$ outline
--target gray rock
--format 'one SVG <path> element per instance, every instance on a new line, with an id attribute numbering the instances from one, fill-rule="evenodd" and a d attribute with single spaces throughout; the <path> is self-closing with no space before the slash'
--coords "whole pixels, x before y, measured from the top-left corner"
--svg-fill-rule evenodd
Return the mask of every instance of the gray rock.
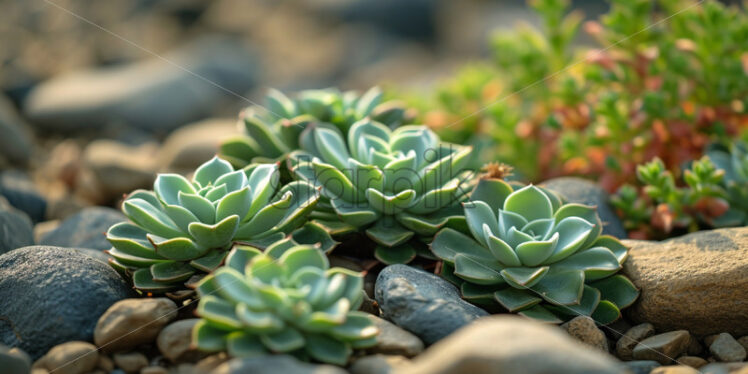
<path id="1" fill-rule="evenodd" d="M 204 357 L 205 354 L 196 349 L 192 344 L 192 332 L 193 328 L 200 319 L 195 318 L 191 318 L 177 321 L 168 325 L 162 329 L 157 338 L 157 345 L 162 355 L 174 363 L 183 362 L 194 362 Z"/>
<path id="2" fill-rule="evenodd" d="M 85 374 L 90 372 L 96 367 L 99 360 L 99 354 L 96 348 L 93 344 L 82 341 L 71 341 L 53 347 L 40 359 L 34 365 L 34 367 L 40 367 L 46 369 L 50 372 L 62 374 Z"/>
<path id="3" fill-rule="evenodd" d="M 107 308 L 117 301 L 132 295 L 131 287 L 109 266 L 76 249 L 44 246 L 31 246 L 14 250 L 0 257 L 0 310 L 0 343 L 21 348 L 35 359 L 57 344 L 73 340 L 91 341 L 97 320 Z"/>
<path id="4" fill-rule="evenodd" d="M 106 352 L 118 352 L 131 350 L 141 344 L 150 343 L 155 340 L 160 332 L 168 323 L 176 318 L 177 307 L 175 303 L 167 298 L 136 298 L 121 300 L 112 305 L 106 311 L 98 320 L 94 332 L 93 340 L 99 348 Z"/>
<path id="5" fill-rule="evenodd" d="M 591 348 L 574 340 L 557 328 L 529 320 L 522 317 L 507 315 L 498 315 L 480 319 L 435 344 L 413 360 L 413 365 L 395 373 L 421 374 L 476 373 L 494 374 L 505 373 L 522 373 L 526 374 L 543 373 L 622 373 L 622 367 L 612 356 Z"/>
<path id="6" fill-rule="evenodd" d="M 91 172 L 100 191 L 107 200 L 115 200 L 136 189 L 151 187 L 156 175 L 157 144 L 153 143 L 148 143 L 136 146 L 130 146 L 117 141 L 100 139 L 92 142 L 86 147 L 83 157 L 83 163 Z"/>
<path id="7" fill-rule="evenodd" d="M 7 160 L 12 164 L 23 165 L 27 163 L 32 153 L 32 138 L 29 126 L 20 118 L 12 104 L 4 95 L 0 95 L 0 158 L 4 157 Z"/>
<path id="8" fill-rule="evenodd" d="M 653 360 L 665 364 L 669 364 L 677 357 L 686 352 L 690 341 L 690 334 L 684 330 L 678 330 L 652 336 L 638 343 L 633 350 L 633 357 L 638 360 Z"/>
<path id="9" fill-rule="evenodd" d="M 683 365 L 689 366 L 695 368 L 699 368 L 707 364 L 709 362 L 704 359 L 700 357 L 696 356 L 680 356 L 676 361 L 678 364 Z"/>
<path id="10" fill-rule="evenodd" d="M 382 317 L 411 332 L 420 338 L 427 344 L 431 344 L 445 337 L 454 331 L 480 317 L 487 315 L 486 311 L 462 300 L 459 291 L 451 284 L 436 275 L 405 265 L 389 265 L 383 269 L 378 276 L 375 286 L 375 297 L 382 311 Z"/>
<path id="11" fill-rule="evenodd" d="M 744 347 L 728 333 L 720 333 L 709 346 L 709 350 L 714 356 L 714 357 L 723 362 L 737 362 L 745 360 L 746 356 L 746 351 Z"/>
<path id="12" fill-rule="evenodd" d="M 32 222 L 26 214 L 10 206 L 5 207 L 0 204 L 0 255 L 14 249 L 34 244 L 34 238 Z"/>
<path id="13" fill-rule="evenodd" d="M 117 367 L 121 369 L 126 373 L 131 374 L 140 372 L 140 370 L 148 366 L 148 358 L 143 354 L 139 352 L 130 352 L 126 353 L 117 353 L 113 355 L 113 360 Z"/>
<path id="14" fill-rule="evenodd" d="M 726 332 L 738 337 L 748 333 L 748 308 L 737 300 L 748 300 L 748 244 L 748 227 L 741 227 L 697 232 L 661 242 L 624 240 L 624 244 L 630 248 L 629 257 L 624 264 L 623 272 L 642 291 L 639 300 L 625 311 L 633 321 L 641 323 L 646 322 L 653 324 L 658 331 L 685 329 L 698 336 Z"/>
<path id="15" fill-rule="evenodd" d="M 106 239 L 105 235 L 110 226 L 128 219 L 120 212 L 114 209 L 106 207 L 88 207 L 66 219 L 54 230 L 45 235 L 41 240 L 39 244 L 67 247 L 80 247 L 101 250 L 111 249 L 111 245 Z"/>
<path id="16" fill-rule="evenodd" d="M 656 368 L 661 366 L 660 362 L 649 360 L 636 360 L 632 361 L 623 362 L 625 366 L 631 374 L 648 374 Z"/>
<path id="17" fill-rule="evenodd" d="M 346 371 L 336 366 L 328 365 L 318 365 L 299 361 L 291 356 L 285 355 L 271 355 L 254 358 L 244 359 L 233 359 L 224 363 L 213 370 L 210 374 L 242 374 L 246 373 L 259 374 L 272 374 L 276 373 L 293 374 L 347 374 Z"/>
<path id="18" fill-rule="evenodd" d="M 38 191 L 30 179 L 24 172 L 17 170 L 8 170 L 0 173 L 0 195 L 4 196 L 11 205 L 27 214 L 34 223 L 44 221 L 47 204 L 46 200 Z"/>
<path id="19" fill-rule="evenodd" d="M 702 374 L 698 371 L 691 367 L 684 365 L 670 365 L 668 366 L 661 366 L 654 369 L 649 374 Z"/>
<path id="20" fill-rule="evenodd" d="M 352 374 L 388 374 L 392 373 L 397 369 L 402 369 L 408 366 L 410 362 L 407 357 L 396 355 L 392 355 L 374 354 L 376 355 L 365 356 L 357 359 L 348 367 L 348 371 Z"/>
<path id="21" fill-rule="evenodd" d="M 655 334 L 654 327 L 648 323 L 644 323 L 633 327 L 626 331 L 622 337 L 616 342 L 616 353 L 619 358 L 623 360 L 633 360 L 633 349 L 639 342 Z"/>
<path id="22" fill-rule="evenodd" d="M 592 318 L 585 316 L 578 316 L 560 326 L 570 335 L 585 344 L 598 349 L 604 352 L 610 352 L 606 335 L 597 327 L 595 322 Z"/>
<path id="23" fill-rule="evenodd" d="M 712 363 L 705 366 L 699 368 L 699 374 L 745 374 L 748 370 L 748 363 L 735 362 L 733 363 Z"/>
<path id="24" fill-rule="evenodd" d="M 185 173 L 193 171 L 200 165 L 218 153 L 221 142 L 227 138 L 239 133 L 236 119 L 209 119 L 181 127 L 170 134 L 162 146 L 157 159 L 160 169 Z"/>
<path id="25" fill-rule="evenodd" d="M 10 348 L 4 345 L 0 344 L 0 368 L 3 368 L 5 374 L 26 374 L 30 372 L 32 363 L 30 357 L 23 351 L 17 348 Z"/>
<path id="26" fill-rule="evenodd" d="M 608 193 L 593 182 L 581 178 L 571 177 L 559 177 L 543 182 L 541 185 L 561 195 L 570 203 L 578 203 L 588 205 L 596 205 L 600 217 L 604 225 L 603 234 L 611 235 L 618 238 L 627 238 L 627 234 L 620 219 L 610 205 Z"/>
<path id="27" fill-rule="evenodd" d="M 164 59 L 156 58 L 134 63 L 72 73 L 51 79 L 35 87 L 24 104 L 25 113 L 35 124 L 44 129 L 63 131 L 95 129 L 114 123 L 124 123 L 150 131 L 163 132 L 171 130 L 179 126 L 208 116 L 216 105 L 227 98 L 235 101 L 237 97 L 232 92 L 244 93 L 252 87 L 257 73 L 256 58 L 241 44 L 230 39 L 217 37 L 207 37 L 166 55 Z"/>
<path id="28" fill-rule="evenodd" d="M 368 350 L 374 353 L 379 353 L 391 355 L 400 355 L 408 357 L 412 357 L 420 353 L 424 350 L 424 344 L 418 337 L 388 321 L 373 315 L 368 317 L 373 321 L 375 326 L 380 330 L 377 336 L 377 345 Z"/>

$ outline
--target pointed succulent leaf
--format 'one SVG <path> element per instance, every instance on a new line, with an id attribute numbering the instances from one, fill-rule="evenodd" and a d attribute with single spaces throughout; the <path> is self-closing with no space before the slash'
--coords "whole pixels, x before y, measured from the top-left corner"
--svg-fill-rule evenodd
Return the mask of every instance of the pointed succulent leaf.
<path id="1" fill-rule="evenodd" d="M 313 247 L 302 246 L 298 246 L 287 251 L 279 258 L 278 262 L 284 265 L 289 273 L 294 273 L 303 267 L 310 266 L 323 269 L 329 269 L 329 262 L 323 252 Z"/>
<path id="2" fill-rule="evenodd" d="M 164 238 L 149 234 L 148 233 L 148 238 L 154 247 L 158 255 L 171 260 L 180 261 L 186 261 L 200 256 L 207 252 L 209 248 L 201 246 L 189 239 L 184 237 L 172 238 Z"/>
<path id="3" fill-rule="evenodd" d="M 522 263 L 518 255 L 511 246 L 501 239 L 495 236 L 491 235 L 487 233 L 483 234 L 488 236 L 488 247 L 496 260 L 508 267 L 518 267 L 522 265 Z M 484 226 L 484 230 L 488 227 L 486 226 Z"/>
<path id="4" fill-rule="evenodd" d="M 430 246 L 433 253 L 442 260 L 452 263 L 454 263 L 456 254 L 461 254 L 475 258 L 480 262 L 492 260 L 490 253 L 472 238 L 460 232 L 450 228 L 445 228 L 436 235 Z"/>
<path id="5" fill-rule="evenodd" d="M 409 207 L 412 203 L 416 196 L 416 192 L 410 189 L 402 191 L 393 195 L 386 194 L 372 188 L 366 189 L 366 198 L 368 199 L 370 206 L 386 215 L 393 215 L 401 212 Z"/>
<path id="6" fill-rule="evenodd" d="M 196 194 L 196 191 L 191 183 L 186 179 L 180 175 L 176 174 L 159 174 L 154 183 L 154 191 L 161 201 L 169 205 L 173 205 L 178 204 L 178 193 L 180 192 L 192 194 Z"/>
<path id="7" fill-rule="evenodd" d="M 622 275 L 615 275 L 611 277 L 590 283 L 590 286 L 599 290 L 600 290 L 602 298 L 613 303 L 620 309 L 628 307 L 636 300 L 639 295 L 639 291 L 631 280 Z"/>
<path id="8" fill-rule="evenodd" d="M 226 349 L 229 355 L 233 357 L 246 358 L 261 356 L 266 354 L 267 352 L 259 338 L 249 333 L 240 331 L 230 333 L 226 337 Z"/>
<path id="9" fill-rule="evenodd" d="M 306 342 L 305 337 L 292 327 L 288 327 L 279 332 L 260 335 L 260 339 L 267 348 L 273 352 L 280 353 L 290 352 L 305 346 Z"/>
<path id="10" fill-rule="evenodd" d="M 509 232 L 513 228 L 515 228 L 515 231 L 523 228 L 530 224 L 528 222 L 524 217 L 517 213 L 512 212 L 502 209 L 498 210 L 498 230 L 494 234 L 503 237 L 507 237 Z"/>
<path id="11" fill-rule="evenodd" d="M 454 262 L 455 266 L 455 270 L 454 274 L 470 282 L 480 285 L 492 285 L 501 284 L 505 282 L 500 273 L 496 271 L 494 267 L 480 262 L 469 256 L 461 254 L 456 254 Z"/>
<path id="12" fill-rule="evenodd" d="M 252 193 L 252 203 L 247 214 L 249 216 L 253 216 L 270 201 L 276 190 L 280 176 L 277 163 L 257 166 L 249 175 L 247 183 L 249 186 Z"/>
<path id="13" fill-rule="evenodd" d="M 585 278 L 589 281 L 600 279 L 610 275 L 621 269 L 621 266 L 612 251 L 604 247 L 593 247 L 576 253 L 555 264 L 554 267 L 558 269 L 568 269 L 581 270 L 585 272 Z"/>
<path id="14" fill-rule="evenodd" d="M 340 134 L 328 129 L 318 128 L 314 132 L 316 146 L 322 157 L 325 162 L 334 166 L 340 170 L 345 170 L 347 166 L 350 155 L 349 155 L 344 141 Z"/>
<path id="15" fill-rule="evenodd" d="M 281 141 L 277 135 L 270 131 L 270 126 L 264 121 L 252 110 L 247 110 L 243 118 L 245 128 L 249 137 L 253 139 L 259 147 L 260 153 L 263 155 L 271 157 L 277 157 L 289 151 L 288 147 Z"/>
<path id="16" fill-rule="evenodd" d="M 485 247 L 488 247 L 487 239 L 484 233 L 483 225 L 486 224 L 492 234 L 496 234 L 500 233 L 498 224 L 497 217 L 486 203 L 481 201 L 475 201 L 471 202 L 463 203 L 467 223 L 471 233 L 476 240 Z"/>
<path id="17" fill-rule="evenodd" d="M 583 219 L 578 217 L 567 217 L 560 221 L 553 232 L 559 234 L 559 241 L 554 252 L 545 263 L 553 263 L 561 260 L 573 254 L 580 248 L 592 231 L 594 225 Z"/>
<path id="18" fill-rule="evenodd" d="M 498 211 L 498 210 L 503 208 L 505 200 L 513 191 L 510 185 L 502 180 L 496 179 L 481 179 L 469 197 L 471 201 L 482 201 L 488 205 L 494 213 Z"/>
<path id="19" fill-rule="evenodd" d="M 565 271 L 546 275 L 530 288 L 546 300 L 555 305 L 567 305 L 578 304 L 581 299 L 584 287 L 584 271 Z"/>
<path id="20" fill-rule="evenodd" d="M 198 245 L 210 248 L 224 248 L 230 245 L 239 224 L 239 217 L 236 215 L 232 215 L 213 225 L 209 225 L 198 222 L 191 223 L 189 226 L 189 232 L 195 240 Z"/>
<path id="21" fill-rule="evenodd" d="M 192 341 L 194 342 L 198 349 L 208 352 L 218 352 L 226 349 L 226 335 L 228 335 L 227 331 L 215 327 L 205 320 L 199 320 L 193 328 L 192 337 Z"/>
<path id="22" fill-rule="evenodd" d="M 186 194 L 179 191 L 178 198 L 179 204 L 190 211 L 194 216 L 198 218 L 201 223 L 212 224 L 216 222 L 216 213 L 215 208 L 210 200 L 196 194 Z"/>
<path id="23" fill-rule="evenodd" d="M 123 204 L 123 210 L 125 214 L 129 218 L 139 226 L 146 228 L 150 232 L 157 235 L 165 237 L 173 237 L 180 236 L 182 233 L 173 221 L 162 211 L 148 202 L 140 198 L 128 198 Z"/>
<path id="24" fill-rule="evenodd" d="M 368 203 L 355 203 L 347 201 L 343 199 L 333 199 L 331 202 L 337 214 L 343 222 L 358 227 L 364 227 L 376 221 L 381 216 L 380 212 L 370 207 Z"/>
<path id="25" fill-rule="evenodd" d="M 374 255 L 376 259 L 385 264 L 406 264 L 413 260 L 417 254 L 416 250 L 408 242 L 394 247 L 388 247 L 379 245 L 375 249 Z"/>
<path id="26" fill-rule="evenodd" d="M 220 266 L 223 262 L 227 255 L 227 251 L 215 249 L 209 251 L 201 257 L 194 259 L 190 261 L 190 265 L 195 268 L 207 273 L 211 272 Z"/>
<path id="27" fill-rule="evenodd" d="M 519 289 L 511 287 L 507 287 L 494 293 L 494 298 L 505 308 L 510 312 L 516 312 L 530 308 L 540 303 L 542 299 L 536 296 L 532 291 L 528 290 Z"/>
<path id="28" fill-rule="evenodd" d="M 559 236 L 557 232 L 549 240 L 541 241 L 529 241 L 521 243 L 516 246 L 516 253 L 523 265 L 531 267 L 540 265 L 547 259 L 554 250 L 557 244 Z"/>
<path id="29" fill-rule="evenodd" d="M 174 282 L 183 281 L 191 277 L 196 271 L 193 267 L 186 263 L 173 261 L 171 262 L 167 262 L 155 264 L 150 268 L 154 282 Z"/>
<path id="30" fill-rule="evenodd" d="M 241 221 L 246 217 L 251 201 L 251 192 L 248 186 L 244 188 L 240 189 L 226 195 L 219 200 L 215 211 L 216 221 L 220 221 L 232 215 L 236 215 Z"/>
<path id="31" fill-rule="evenodd" d="M 547 309 L 540 305 L 536 305 L 534 306 L 523 310 L 518 313 L 523 316 L 543 323 L 558 324 L 562 323 L 564 321 Z"/>
<path id="32" fill-rule="evenodd" d="M 549 269 L 546 265 L 545 267 L 534 268 L 516 267 L 503 269 L 500 273 L 506 282 L 515 287 L 520 288 L 529 288 L 533 286 L 538 282 L 544 278 Z"/>
<path id="33" fill-rule="evenodd" d="M 176 287 L 170 283 L 161 282 L 154 280 L 150 268 L 142 268 L 137 270 L 133 274 L 133 285 L 137 288 L 143 291 L 150 292 L 165 292 L 173 289 Z"/>
<path id="34" fill-rule="evenodd" d="M 613 303 L 607 300 L 601 300 L 593 313 L 591 317 L 600 325 L 606 325 L 614 322 L 621 317 L 621 313 L 619 308 Z"/>
<path id="35" fill-rule="evenodd" d="M 160 259 L 152 245 L 147 238 L 147 232 L 139 227 L 130 223 L 122 222 L 114 225 L 107 231 L 107 239 L 112 245 L 120 251 L 136 256 L 155 259 Z"/>
<path id="36" fill-rule="evenodd" d="M 366 230 L 366 235 L 375 242 L 383 246 L 392 247 L 402 244 L 408 241 L 415 234 L 411 231 L 406 229 L 395 220 L 390 217 L 386 216 L 384 218 L 379 220 L 371 227 Z"/>
<path id="37" fill-rule="evenodd" d="M 310 356 L 319 361 L 326 362 L 343 366 L 347 363 L 348 359 L 352 352 L 351 346 L 337 339 L 331 338 L 322 334 L 308 334 L 306 337 L 307 343 L 305 346 L 305 350 Z"/>

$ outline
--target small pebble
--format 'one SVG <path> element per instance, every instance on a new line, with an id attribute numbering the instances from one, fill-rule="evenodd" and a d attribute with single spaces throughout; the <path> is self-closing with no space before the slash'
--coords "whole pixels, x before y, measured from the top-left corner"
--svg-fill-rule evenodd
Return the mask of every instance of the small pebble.
<path id="1" fill-rule="evenodd" d="M 129 353 L 118 353 L 113 355 L 113 360 L 117 367 L 123 370 L 124 372 L 129 374 L 133 373 L 137 373 L 144 367 L 148 366 L 148 360 L 146 356 L 139 352 L 131 352 Z"/>
<path id="2" fill-rule="evenodd" d="M 639 342 L 653 335 L 655 331 L 653 325 L 648 323 L 644 323 L 635 326 L 626 331 L 616 344 L 616 355 L 622 360 L 633 360 L 633 349 Z"/>
<path id="3" fill-rule="evenodd" d="M 709 350 L 719 361 L 726 362 L 739 362 L 745 360 L 746 356 L 746 349 L 728 333 L 721 333 L 715 338 L 709 346 Z"/>
<path id="4" fill-rule="evenodd" d="M 699 371 L 691 367 L 683 365 L 674 365 L 672 366 L 664 366 L 658 367 L 651 371 L 650 374 L 700 374 Z"/>
<path id="5" fill-rule="evenodd" d="M 682 356 L 676 360 L 678 364 L 689 366 L 695 368 L 699 368 L 707 364 L 708 362 L 704 359 L 700 357 L 694 356 Z"/>
<path id="6" fill-rule="evenodd" d="M 690 340 L 690 335 L 688 331 L 684 330 L 677 330 L 649 337 L 636 345 L 633 351 L 633 358 L 640 360 L 654 360 L 664 364 L 670 363 L 674 358 L 679 356 L 686 351 Z"/>
<path id="7" fill-rule="evenodd" d="M 598 328 L 592 318 L 585 316 L 578 316 L 560 326 L 563 329 L 571 336 L 585 344 L 607 353 L 609 349 L 607 338 L 603 332 Z"/>

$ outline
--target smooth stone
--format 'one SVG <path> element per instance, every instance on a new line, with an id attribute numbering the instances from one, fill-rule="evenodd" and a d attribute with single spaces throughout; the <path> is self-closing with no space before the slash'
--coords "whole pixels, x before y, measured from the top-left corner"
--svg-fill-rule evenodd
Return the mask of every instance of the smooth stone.
<path id="1" fill-rule="evenodd" d="M 31 369 L 32 364 L 31 359 L 25 352 L 17 348 L 11 348 L 4 345 L 0 344 L 0 368 L 3 368 L 3 373 L 8 374 L 27 374 Z"/>
<path id="2" fill-rule="evenodd" d="M 628 370 L 631 374 L 648 374 L 656 368 L 661 366 L 660 362 L 649 360 L 636 360 L 632 361 L 627 361 L 623 363 Z"/>
<path id="3" fill-rule="evenodd" d="M 139 345 L 154 342 L 163 327 L 176 318 L 177 308 L 176 304 L 169 299 L 163 298 L 134 298 L 121 300 L 109 307 L 103 315 L 99 318 L 94 331 L 94 343 L 105 352 L 129 351 Z"/>
<path id="4" fill-rule="evenodd" d="M 218 118 L 214 119 L 208 119 L 181 127 L 171 133 L 164 142 L 157 157 L 159 170 L 164 170 L 185 173 L 191 172 L 218 153 L 220 145 L 226 138 L 240 134 L 236 119 L 229 119 Z"/>
<path id="5" fill-rule="evenodd" d="M 170 324 L 163 328 L 157 337 L 157 345 L 162 355 L 174 363 L 191 362 L 195 362 L 207 355 L 201 352 L 192 346 L 192 329 L 199 320 L 198 318 L 191 318 L 177 321 Z"/>
<path id="6" fill-rule="evenodd" d="M 607 353 L 610 352 L 606 335 L 598 328 L 595 322 L 592 318 L 585 316 L 578 316 L 560 326 L 563 329 L 570 335 L 583 343 Z"/>
<path id="7" fill-rule="evenodd" d="M 150 188 L 156 176 L 157 147 L 155 143 L 148 143 L 136 146 L 131 146 L 112 140 L 100 139 L 94 141 L 87 146 L 83 154 L 84 163 L 91 171 L 97 184 L 108 199 L 118 199 L 123 195 L 139 188 Z"/>
<path id="8" fill-rule="evenodd" d="M 72 247 L 87 248 L 99 250 L 106 250 L 111 248 L 111 244 L 106 239 L 106 232 L 113 225 L 127 220 L 124 214 L 114 209 L 106 207 L 88 207 L 61 222 L 59 226 L 52 231 L 48 233 L 41 239 L 40 243 L 46 245 L 52 245 L 64 247 Z"/>
<path id="9" fill-rule="evenodd" d="M 169 374 L 169 370 L 163 367 L 159 366 L 149 366 L 142 369 L 141 368 L 140 374 Z"/>
<path id="10" fill-rule="evenodd" d="M 34 364 L 47 370 L 52 373 L 59 374 L 86 374 L 95 369 L 99 359 L 99 354 L 96 348 L 93 344 L 82 341 L 71 341 L 53 347 L 40 359 Z"/>
<path id="11" fill-rule="evenodd" d="M 609 194 L 595 183 L 585 179 L 574 177 L 560 177 L 545 181 L 541 185 L 563 196 L 568 203 L 576 203 L 597 206 L 597 210 L 603 224 L 603 234 L 607 235 L 611 235 L 618 238 L 628 238 L 622 222 L 609 203 Z"/>
<path id="12" fill-rule="evenodd" d="M 31 156 L 33 148 L 32 136 L 29 125 L 19 116 L 14 106 L 5 96 L 0 94 L 0 158 L 4 158 L 15 166 L 21 166 L 26 164 L 29 160 Z"/>
<path id="13" fill-rule="evenodd" d="M 526 374 L 545 373 L 621 373 L 623 369 L 620 363 L 611 356 L 576 341 L 557 328 L 512 315 L 497 315 L 482 318 L 461 329 L 430 347 L 422 354 L 412 360 L 413 365 L 395 372 L 412 374 L 483 373 L 522 373 Z"/>
<path id="14" fill-rule="evenodd" d="M 682 330 L 677 330 L 652 336 L 643 340 L 636 345 L 633 350 L 633 358 L 639 360 L 652 360 L 660 362 L 662 364 L 667 364 L 671 362 L 677 357 L 686 352 L 690 341 L 690 335 L 688 331 Z"/>
<path id="15" fill-rule="evenodd" d="M 403 356 L 395 355 L 373 354 L 375 355 L 365 356 L 357 359 L 348 367 L 348 371 L 352 374 L 388 374 L 393 373 L 396 368 L 405 368 L 410 364 L 410 360 Z"/>
<path id="16" fill-rule="evenodd" d="M 669 366 L 661 366 L 654 369 L 649 374 L 700 374 L 699 371 L 689 366 L 681 365 L 671 365 Z"/>
<path id="17" fill-rule="evenodd" d="M 109 266 L 91 257 L 82 250 L 45 246 L 32 246 L 14 250 L 0 256 L 0 308 L 0 313 L 4 318 L 0 320 L 0 343 L 21 348 L 34 359 L 40 357 L 52 347 L 61 343 L 75 340 L 88 341 L 92 340 L 94 328 L 98 319 L 110 305 L 133 294 L 131 286 Z"/>
<path id="18" fill-rule="evenodd" d="M 736 363 L 712 363 L 699 368 L 699 374 L 744 374 L 748 373 L 748 363 L 734 362 Z"/>
<path id="19" fill-rule="evenodd" d="M 129 374 L 141 372 L 139 371 L 147 366 L 148 366 L 148 358 L 143 354 L 139 352 L 130 352 L 126 353 L 115 353 L 113 356 L 113 360 L 116 366 L 120 369 Z"/>
<path id="20" fill-rule="evenodd" d="M 486 311 L 462 300 L 459 291 L 451 284 L 445 280 L 433 274 L 405 265 L 398 264 L 388 266 L 382 270 L 378 276 L 375 286 L 375 298 L 379 305 L 382 312 L 382 317 L 409 331 L 417 336 L 426 344 L 432 344 L 480 317 L 488 315 Z"/>
<path id="21" fill-rule="evenodd" d="M 741 338 L 737 339 L 738 343 L 740 343 L 748 353 L 748 334 L 747 336 L 739 337 Z"/>
<path id="22" fill-rule="evenodd" d="M 153 132 L 166 132 L 184 124 L 207 117 L 218 104 L 228 99 L 236 101 L 236 96 L 252 88 L 257 72 L 256 58 L 238 41 L 221 37 L 203 37 L 160 58 L 154 58 L 132 63 L 68 73 L 43 82 L 31 91 L 24 103 L 25 114 L 36 125 L 45 130 L 65 131 L 99 129 L 109 124 L 123 123 Z"/>
<path id="23" fill-rule="evenodd" d="M 373 322 L 375 326 L 379 329 L 379 333 L 376 338 L 377 342 L 376 346 L 369 349 L 372 353 L 379 353 L 389 355 L 399 355 L 408 357 L 412 357 L 420 353 L 424 350 L 424 344 L 418 337 L 388 321 L 373 315 L 368 316 Z"/>
<path id="24" fill-rule="evenodd" d="M 284 355 L 269 355 L 255 358 L 241 359 L 236 358 L 228 361 L 222 364 L 209 373 L 214 374 L 243 374 L 247 373 L 258 374 L 272 374 L 276 373 L 293 374 L 347 374 L 347 371 L 332 365 L 319 365 L 299 361 L 292 356 Z"/>
<path id="25" fill-rule="evenodd" d="M 23 212 L 14 208 L 8 204 L 8 206 L 4 206 L 0 205 L 0 255 L 18 248 L 28 246 L 34 244 L 34 239 L 33 226 L 29 217 Z"/>
<path id="26" fill-rule="evenodd" d="M 655 334 L 655 328 L 650 323 L 644 323 L 635 326 L 626 331 L 622 337 L 616 342 L 616 353 L 618 357 L 623 360 L 633 360 L 633 349 L 639 342 Z"/>
<path id="27" fill-rule="evenodd" d="M 108 373 L 112 372 L 115 368 L 113 360 L 107 356 L 103 354 L 99 354 L 99 360 L 97 364 L 97 367 L 107 373 Z"/>
<path id="28" fill-rule="evenodd" d="M 676 361 L 678 364 L 683 365 L 689 366 L 695 368 L 699 368 L 707 364 L 709 362 L 708 361 L 700 357 L 694 356 L 680 356 Z"/>
<path id="29" fill-rule="evenodd" d="M 6 170 L 0 174 L 0 195 L 5 197 L 11 205 L 27 214 L 34 223 L 43 221 L 45 218 L 45 214 L 47 206 L 47 201 L 39 192 L 34 184 L 24 172 L 17 170 Z"/>
<path id="30" fill-rule="evenodd" d="M 711 354 L 720 361 L 725 362 L 739 362 L 745 360 L 746 356 L 746 351 L 744 347 L 728 333 L 720 333 L 709 346 L 709 350 Z"/>
<path id="31" fill-rule="evenodd" d="M 636 322 L 653 324 L 658 331 L 685 329 L 698 336 L 724 332 L 737 336 L 748 334 L 748 308 L 735 300 L 748 300 L 748 244 L 748 227 L 741 227 L 698 232 L 661 242 L 627 240 L 623 243 L 630 247 L 629 258 L 624 264 L 623 273 L 630 278 L 641 291 L 639 299 L 632 307 L 627 309 L 629 317 Z"/>

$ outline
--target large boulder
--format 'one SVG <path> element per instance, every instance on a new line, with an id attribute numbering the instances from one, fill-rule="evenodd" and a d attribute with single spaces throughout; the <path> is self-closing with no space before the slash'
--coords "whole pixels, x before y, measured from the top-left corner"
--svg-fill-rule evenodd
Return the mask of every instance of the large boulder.
<path id="1" fill-rule="evenodd" d="M 560 177 L 543 182 L 541 185 L 561 195 L 568 203 L 576 203 L 597 206 L 598 213 L 604 225 L 603 234 L 607 235 L 611 235 L 618 238 L 626 238 L 627 234 L 620 219 L 610 205 L 608 193 L 599 186 L 591 181 L 575 177 Z"/>
<path id="2" fill-rule="evenodd" d="M 394 372 L 406 374 L 447 374 L 470 373 L 495 374 L 508 373 L 538 374 L 553 373 L 601 374 L 608 373 L 621 373 L 625 370 L 613 357 L 596 349 L 586 346 L 574 340 L 558 328 L 531 321 L 522 317 L 501 315 L 482 318 L 463 328 L 432 346 L 412 361 L 413 365 Z"/>
<path id="3" fill-rule="evenodd" d="M 105 207 L 87 207 L 75 214 L 64 220 L 57 228 L 43 236 L 39 244 L 53 246 L 87 248 L 101 250 L 105 250 L 111 248 L 111 244 L 106 240 L 105 234 L 110 227 L 115 224 L 127 220 L 124 214 L 114 209 Z"/>
<path id="4" fill-rule="evenodd" d="M 457 288 L 445 280 L 433 274 L 405 265 L 391 265 L 382 270 L 378 276 L 375 286 L 375 297 L 382 311 L 382 317 L 411 332 L 420 338 L 427 344 L 431 344 L 445 337 L 454 331 L 480 317 L 488 315 L 486 311 L 463 300 Z"/>
<path id="5" fill-rule="evenodd" d="M 630 318 L 638 322 L 650 322 L 659 331 L 666 331 L 684 329 L 696 335 L 702 335 L 728 332 L 735 336 L 742 336 L 748 333 L 748 227 L 697 232 L 661 242 L 627 240 L 623 243 L 631 248 L 623 271 L 641 291 L 639 299 L 628 311 Z"/>
<path id="6" fill-rule="evenodd" d="M 131 287 L 108 265 L 76 249 L 45 246 L 31 246 L 14 250 L 0 256 L 0 314 L 0 343 L 22 349 L 36 360 L 55 345 L 72 340 L 92 341 L 93 331 L 99 317 L 115 302 L 132 295 Z"/>
<path id="7" fill-rule="evenodd" d="M 241 43 L 228 38 L 206 37 L 162 57 L 154 58 L 139 62 L 76 72 L 54 78 L 39 85 L 30 93 L 25 103 L 25 113 L 33 123 L 45 129 L 63 131 L 100 129 L 108 124 L 123 123 L 154 132 L 165 132 L 187 123 L 207 116 L 222 101 L 228 97 L 235 98 L 252 87 L 257 74 L 257 59 Z"/>

